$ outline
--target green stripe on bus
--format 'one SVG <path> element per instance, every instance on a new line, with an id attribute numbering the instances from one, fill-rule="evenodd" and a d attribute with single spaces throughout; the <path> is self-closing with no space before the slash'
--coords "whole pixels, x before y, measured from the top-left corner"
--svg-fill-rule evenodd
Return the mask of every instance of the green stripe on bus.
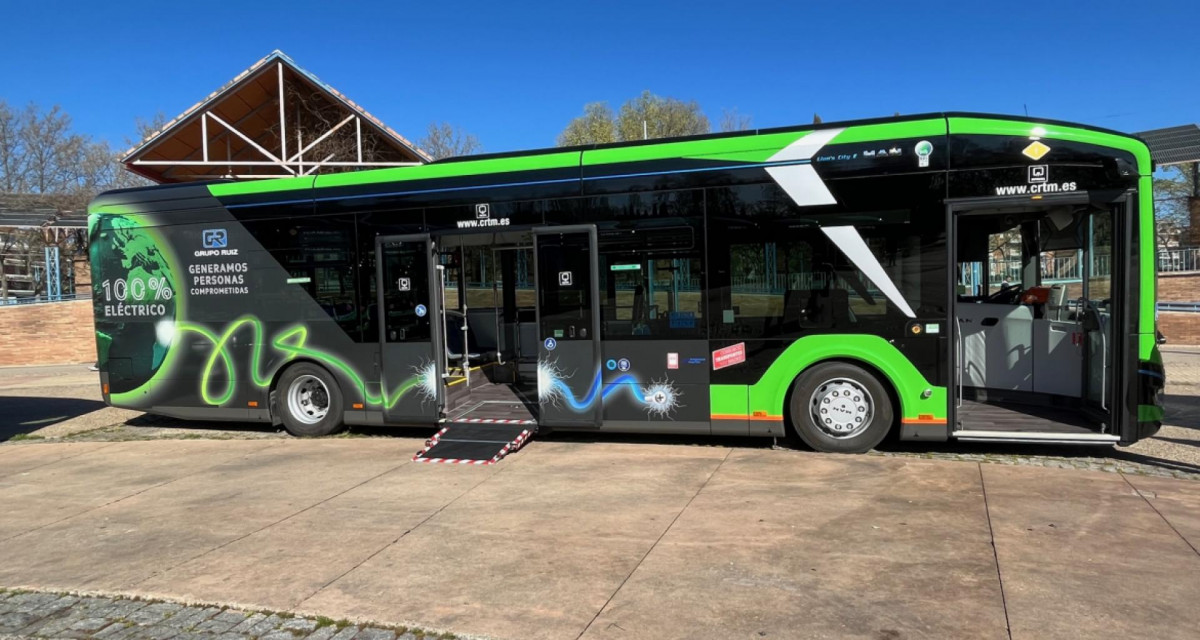
<path id="1" fill-rule="evenodd" d="M 811 365 L 828 360 L 845 360 L 858 361 L 879 370 L 891 384 L 901 404 L 897 409 L 902 419 L 911 420 L 923 419 L 946 420 L 948 406 L 946 388 L 930 384 L 906 356 L 887 340 L 879 336 L 855 334 L 851 335 L 818 335 L 802 337 L 791 344 L 772 364 L 758 381 L 749 387 L 749 402 L 751 413 L 760 411 L 770 415 L 783 415 L 786 396 L 796 376 Z M 931 392 L 928 398 L 921 397 L 927 391 Z"/>
<path id="2" fill-rule="evenodd" d="M 248 195 L 267 193 L 293 191 L 305 189 L 311 189 L 314 185 L 315 177 L 299 177 L 263 180 L 249 180 L 245 181 L 210 184 L 207 188 L 214 197 Z"/>
<path id="3" fill-rule="evenodd" d="M 1138 405 L 1138 422 L 1161 422 L 1164 416 L 1164 408 L 1152 405 Z"/>
<path id="4" fill-rule="evenodd" d="M 470 160 L 367 171 L 330 174 L 317 176 L 316 188 L 337 187 L 430 179 L 473 176 L 552 169 L 575 168 L 580 165 L 580 151 L 571 151 L 476 160 Z"/>
<path id="5" fill-rule="evenodd" d="M 748 416 L 748 387 L 744 385 L 732 385 L 712 384 L 710 388 L 710 414 L 714 416 Z"/>

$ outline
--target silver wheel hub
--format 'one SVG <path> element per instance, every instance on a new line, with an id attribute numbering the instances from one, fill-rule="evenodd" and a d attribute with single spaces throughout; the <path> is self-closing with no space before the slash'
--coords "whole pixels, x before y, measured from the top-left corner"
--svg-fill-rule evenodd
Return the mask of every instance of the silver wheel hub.
<path id="1" fill-rule="evenodd" d="M 826 435 L 838 439 L 845 439 L 854 437 L 865 431 L 870 424 L 873 416 L 873 399 L 869 392 L 858 382 L 847 378 L 836 378 L 825 382 L 818 386 L 811 396 L 809 403 L 812 420 Z"/>
<path id="2" fill-rule="evenodd" d="M 287 400 L 289 411 L 294 418 L 306 424 L 314 424 L 320 422 L 327 415 L 329 407 L 329 392 L 324 382 L 314 376 L 306 374 L 300 376 L 290 384 L 287 394 Z"/>

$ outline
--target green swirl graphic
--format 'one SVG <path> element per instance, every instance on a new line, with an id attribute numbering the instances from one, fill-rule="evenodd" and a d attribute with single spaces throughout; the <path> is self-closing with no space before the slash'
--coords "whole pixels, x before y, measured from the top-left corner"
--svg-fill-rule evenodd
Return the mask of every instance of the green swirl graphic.
<path id="1" fill-rule="evenodd" d="M 202 326 L 188 322 L 176 322 L 177 331 L 199 334 L 213 344 L 213 348 L 204 365 L 201 375 L 200 394 L 205 403 L 218 406 L 229 402 L 234 394 L 234 361 L 227 347 L 231 338 L 243 327 L 249 327 L 252 331 L 254 349 L 251 357 L 250 368 L 252 384 L 260 388 L 267 388 L 272 379 L 261 370 L 265 347 L 263 322 L 253 316 L 242 316 L 226 327 L 220 335 Z M 270 341 L 270 346 L 285 356 L 284 363 L 299 357 L 310 358 L 341 372 L 352 381 L 367 405 L 378 406 L 389 409 L 397 404 L 409 391 L 427 384 L 428 371 L 420 371 L 406 379 L 391 393 L 376 394 L 371 392 L 360 375 L 346 362 L 327 352 L 307 346 L 308 329 L 301 324 L 284 329 Z M 227 380 L 223 389 L 214 389 L 213 373 L 219 363 Z"/>

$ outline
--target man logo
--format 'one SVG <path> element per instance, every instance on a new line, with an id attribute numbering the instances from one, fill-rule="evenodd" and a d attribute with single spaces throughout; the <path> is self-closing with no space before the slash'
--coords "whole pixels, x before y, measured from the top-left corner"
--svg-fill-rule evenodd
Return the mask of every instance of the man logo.
<path id="1" fill-rule="evenodd" d="M 485 203 L 483 204 L 475 204 L 475 218 L 481 220 L 490 218 L 490 205 Z"/>
<path id="2" fill-rule="evenodd" d="M 227 233 L 225 229 L 208 229 L 202 231 L 202 239 L 204 248 L 209 249 L 221 249 L 227 247 Z"/>

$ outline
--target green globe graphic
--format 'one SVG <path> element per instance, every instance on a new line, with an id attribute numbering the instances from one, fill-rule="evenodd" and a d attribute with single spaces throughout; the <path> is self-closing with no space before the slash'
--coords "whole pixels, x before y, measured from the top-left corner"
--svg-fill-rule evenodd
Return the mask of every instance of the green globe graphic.
<path id="1" fill-rule="evenodd" d="M 158 242 L 157 234 L 130 217 L 118 215 L 101 216 L 91 247 L 93 269 L 93 294 L 96 310 L 99 355 L 102 362 L 111 357 L 130 358 L 134 380 L 143 382 L 153 376 L 163 361 L 170 347 L 158 339 L 157 324 L 162 321 L 173 322 L 176 314 L 176 277 Z M 105 316 L 104 307 L 113 305 L 132 306 L 160 306 L 163 312 L 142 316 Z M 119 333 L 121 349 L 134 351 L 117 353 L 112 350 L 113 339 Z"/>

